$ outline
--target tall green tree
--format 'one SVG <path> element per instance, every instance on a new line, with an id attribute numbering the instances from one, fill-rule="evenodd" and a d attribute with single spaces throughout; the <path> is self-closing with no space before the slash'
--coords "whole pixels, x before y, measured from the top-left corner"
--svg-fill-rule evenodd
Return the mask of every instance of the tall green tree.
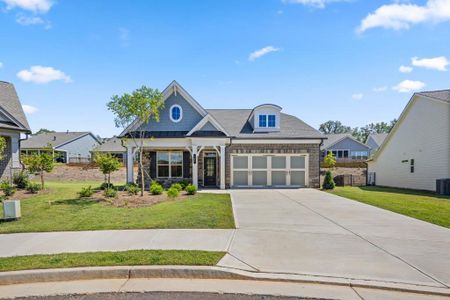
<path id="1" fill-rule="evenodd" d="M 160 112 L 164 106 L 163 95 L 159 90 L 150 88 L 143 85 L 141 88 L 137 89 L 130 94 L 126 93 L 122 95 L 115 95 L 111 97 L 111 101 L 107 105 L 108 109 L 114 113 L 116 119 L 114 119 L 116 127 L 126 128 L 136 120 L 141 122 L 142 124 L 129 133 L 129 137 L 133 139 L 133 145 L 137 147 L 139 151 L 139 165 L 141 181 L 141 196 L 143 196 L 144 186 L 143 150 L 144 141 L 146 137 L 145 132 L 146 126 L 152 121 L 159 122 L 160 118 Z"/>
<path id="2" fill-rule="evenodd" d="M 351 133 L 352 129 L 350 126 L 346 126 L 344 125 L 339 121 L 334 121 L 330 120 L 320 125 L 319 130 L 320 131 L 325 134 L 334 134 Z"/>
<path id="3" fill-rule="evenodd" d="M 38 153 L 30 155 L 26 155 L 21 159 L 24 164 L 26 169 L 31 173 L 39 173 L 41 181 L 41 188 L 44 189 L 44 172 L 50 173 L 54 169 L 55 164 L 52 153 L 52 149 L 48 149 L 48 151 L 43 151 L 38 154 Z"/>
<path id="4" fill-rule="evenodd" d="M 121 165 L 122 165 L 117 158 L 113 156 L 109 153 L 105 154 L 99 153 L 94 153 L 94 161 L 99 168 L 101 172 L 105 175 L 105 181 L 107 182 L 107 186 L 110 187 L 111 181 L 110 179 L 111 173 L 116 171 L 120 169 Z"/>
<path id="5" fill-rule="evenodd" d="M 55 131 L 44 128 L 41 128 L 41 129 L 34 133 L 34 135 L 36 135 L 44 133 L 51 133 L 55 132 Z"/>

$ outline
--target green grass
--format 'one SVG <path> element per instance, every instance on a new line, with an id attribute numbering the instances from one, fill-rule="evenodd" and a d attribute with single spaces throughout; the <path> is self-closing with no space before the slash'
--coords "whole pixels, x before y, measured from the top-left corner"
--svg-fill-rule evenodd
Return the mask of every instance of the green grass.
<path id="1" fill-rule="evenodd" d="M 234 228 L 234 221 L 229 194 L 208 194 L 200 193 L 183 200 L 166 201 L 149 207 L 131 208 L 118 208 L 105 203 L 78 199 L 77 194 L 81 187 L 89 185 L 96 186 L 100 184 L 90 183 L 47 182 L 46 186 L 48 191 L 21 201 L 22 218 L 16 221 L 8 222 L 0 222 L 0 233 L 30 232 L 67 231 L 94 230 L 122 229 L 167 228 Z M 4 214 L 0 208 L 0 215 Z M 48 205 L 50 200 L 52 204 Z"/>
<path id="2" fill-rule="evenodd" d="M 398 213 L 428 222 L 445 227 L 450 228 L 450 197 L 437 195 L 430 192 L 391 188 L 379 187 L 336 187 L 333 191 L 329 191 L 330 193 L 382 208 Z"/>
<path id="3" fill-rule="evenodd" d="M 193 251 L 179 250 L 129 250 L 131 251 L 113 252 L 98 252 L 76 253 L 69 253 L 49 255 L 42 255 L 20 256 L 4 258 L 0 258 L 0 272 L 22 270 L 37 269 L 66 268 L 95 266 L 121 266 L 144 265 L 198 265 L 207 266 L 216 265 L 220 259 L 224 256 L 224 252 Z"/>

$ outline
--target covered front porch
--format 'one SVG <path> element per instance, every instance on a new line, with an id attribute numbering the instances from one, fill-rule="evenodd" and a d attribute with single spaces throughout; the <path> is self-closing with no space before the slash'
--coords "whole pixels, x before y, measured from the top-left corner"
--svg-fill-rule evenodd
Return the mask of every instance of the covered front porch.
<path id="1" fill-rule="evenodd" d="M 151 181 L 155 180 L 164 184 L 168 185 L 174 182 L 187 181 L 198 187 L 216 188 L 225 189 L 225 146 L 229 142 L 227 138 L 203 138 L 191 137 L 189 138 L 173 138 L 145 139 L 143 143 L 143 149 L 144 178 L 145 186 L 148 187 Z M 133 182 L 140 181 L 140 172 L 135 176 L 133 167 L 135 161 L 133 159 L 139 151 L 139 142 L 141 141 L 130 139 L 124 141 L 127 151 L 127 182 Z"/>

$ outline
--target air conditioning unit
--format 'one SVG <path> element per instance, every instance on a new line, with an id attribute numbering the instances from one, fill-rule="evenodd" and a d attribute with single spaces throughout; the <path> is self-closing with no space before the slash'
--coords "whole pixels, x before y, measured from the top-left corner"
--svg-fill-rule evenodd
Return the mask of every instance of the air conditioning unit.
<path id="1" fill-rule="evenodd" d="M 445 178 L 447 179 L 437 179 L 436 182 L 436 193 L 440 195 L 450 195 L 450 178 Z"/>
<path id="2" fill-rule="evenodd" d="M 21 213 L 20 200 L 4 200 L 3 203 L 4 219 L 6 220 L 17 219 L 21 217 Z"/>

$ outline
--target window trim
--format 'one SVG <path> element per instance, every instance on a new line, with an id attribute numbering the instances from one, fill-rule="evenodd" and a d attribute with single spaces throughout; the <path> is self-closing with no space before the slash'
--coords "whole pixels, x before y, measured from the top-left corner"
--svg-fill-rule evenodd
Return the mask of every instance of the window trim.
<path id="1" fill-rule="evenodd" d="M 333 157 L 335 157 L 337 159 L 351 159 L 351 150 L 349 149 L 331 149 L 327 150 L 326 151 L 325 157 L 328 153 L 328 151 L 330 151 L 332 153 Z M 337 152 L 335 153 L 338 154 L 338 151 L 342 151 L 342 157 L 338 157 L 338 155 L 335 156 L 333 153 L 333 152 Z M 344 157 L 344 151 L 347 151 L 348 155 L 347 157 Z"/>
<path id="2" fill-rule="evenodd" d="M 276 115 L 274 114 L 268 114 L 267 117 L 267 127 L 270 128 L 276 128 Z M 273 126 L 270 125 L 270 117 L 273 117 Z"/>
<path id="3" fill-rule="evenodd" d="M 171 106 L 169 110 L 169 115 L 170 119 L 172 122 L 177 123 L 181 121 L 183 117 L 183 110 L 181 106 L 177 104 L 175 104 Z M 178 120 L 174 119 L 172 115 L 172 111 L 174 108 L 178 108 L 180 111 L 180 116 Z"/>
<path id="4" fill-rule="evenodd" d="M 184 178 L 184 160 L 183 151 L 157 151 L 156 154 L 156 177 L 159 178 Z M 173 153 L 180 153 L 182 158 L 181 163 L 181 176 L 172 176 L 172 168 L 171 154 Z M 160 153 L 167 153 L 168 155 L 168 163 L 166 164 L 161 164 L 159 163 L 158 154 Z M 168 168 L 168 176 L 166 177 L 160 177 L 159 174 L 159 166 L 167 166 Z M 180 164 L 174 164 L 174 166 L 180 166 Z"/>
<path id="5" fill-rule="evenodd" d="M 267 114 L 262 114 L 258 115 L 258 127 L 261 128 L 267 128 L 268 123 L 267 122 Z M 261 123 L 263 117 L 264 122 L 264 126 L 261 126 Z"/>

